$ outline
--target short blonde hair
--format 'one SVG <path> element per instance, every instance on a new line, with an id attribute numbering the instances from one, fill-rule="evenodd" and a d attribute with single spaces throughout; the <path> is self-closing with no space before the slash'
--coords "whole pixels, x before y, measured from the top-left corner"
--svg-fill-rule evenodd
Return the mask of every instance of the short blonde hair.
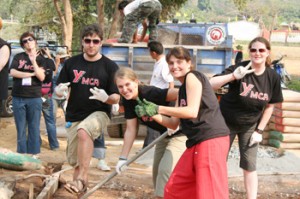
<path id="1" fill-rule="evenodd" d="M 114 79 L 115 83 L 117 78 L 124 79 L 128 79 L 132 81 L 134 81 L 138 80 L 137 74 L 130 68 L 128 67 L 121 67 L 116 71 Z"/>

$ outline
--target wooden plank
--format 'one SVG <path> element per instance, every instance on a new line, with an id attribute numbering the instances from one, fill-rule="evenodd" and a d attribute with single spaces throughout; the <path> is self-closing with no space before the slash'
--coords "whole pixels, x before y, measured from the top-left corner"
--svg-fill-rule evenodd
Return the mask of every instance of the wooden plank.
<path id="1" fill-rule="evenodd" d="M 37 197 L 36 199 L 51 199 L 54 193 L 57 191 L 59 183 L 59 179 L 60 173 L 56 173 L 54 174 L 50 177 L 49 181 L 41 192 Z"/>
<path id="2" fill-rule="evenodd" d="M 287 126 L 291 126 L 300 127 L 300 118 L 287 118 L 272 116 L 270 119 L 271 122 L 282 125 Z"/>

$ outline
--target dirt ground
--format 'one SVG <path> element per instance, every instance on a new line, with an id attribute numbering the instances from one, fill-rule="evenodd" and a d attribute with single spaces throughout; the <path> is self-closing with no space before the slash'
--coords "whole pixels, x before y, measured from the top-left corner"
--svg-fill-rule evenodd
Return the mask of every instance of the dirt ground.
<path id="1" fill-rule="evenodd" d="M 151 166 L 134 163 L 125 172 L 113 178 L 90 196 L 89 198 L 94 199 L 149 199 L 153 198 L 153 192 L 151 172 Z M 300 199 L 300 173 L 290 172 L 290 173 L 274 175 L 259 175 L 259 199 L 264 199 L 291 198 Z M 40 157 L 44 165 L 55 165 L 64 168 L 68 167 L 65 156 L 66 142 L 66 138 L 59 137 L 60 149 L 57 151 L 50 151 L 47 138 L 45 135 L 45 130 L 44 121 L 41 121 L 41 133 L 42 143 Z M 273 55 L 284 54 L 288 55 L 284 60 L 287 70 L 292 76 L 300 77 L 299 67 L 300 63 L 300 47 L 279 47 L 273 46 Z M 0 125 L 0 147 L 16 151 L 16 131 L 13 118 L 1 118 Z M 44 185 L 43 178 L 39 177 L 34 177 L 21 181 L 16 184 L 16 191 L 13 198 L 28 198 L 28 191 L 30 184 L 34 184 L 35 197 L 41 191 Z M 122 139 L 118 138 L 111 138 L 106 134 L 107 155 L 106 160 L 113 170 L 118 160 L 122 145 Z M 240 176 L 231 176 L 229 180 L 230 199 L 240 199 L 245 198 L 245 191 L 243 187 L 243 178 Z M 52 197 L 56 199 L 66 199 L 77 198 L 63 189 L 63 182 L 72 179 L 72 170 L 64 172 L 61 176 L 61 182 L 59 188 Z M 45 170 L 31 171 L 15 171 L 0 169 L 0 179 L 14 179 L 19 176 L 26 176 L 33 173 L 45 174 Z M 92 166 L 89 175 L 89 188 L 93 187 L 107 177 L 112 172 L 104 172 L 99 170 Z M 130 155 L 131 157 L 141 150 L 143 138 L 138 138 L 134 145 Z M 57 119 L 58 128 L 63 128 L 64 124 L 64 119 L 61 113 Z M 295 152 L 300 155 L 299 149 Z M 296 167 L 300 167 L 300 165 L 293 165 Z"/>
<path id="2" fill-rule="evenodd" d="M 145 161 L 148 157 L 144 157 L 139 163 L 134 163 L 124 172 L 120 175 L 117 175 L 92 194 L 89 198 L 94 199 L 149 199 L 153 198 L 153 192 L 151 172 L 151 160 Z M 263 199 L 291 198 L 300 199 L 300 172 L 291 171 L 290 173 L 274 175 L 269 174 L 259 175 L 259 194 L 258 198 Z M 58 151 L 50 151 L 45 133 L 44 123 L 42 120 L 41 125 L 42 148 L 41 149 L 40 158 L 45 166 L 54 165 L 58 167 L 62 165 L 62 169 L 69 167 L 66 161 L 65 153 L 66 145 L 66 138 L 59 138 L 60 148 Z M 0 127 L 0 146 L 15 151 L 16 149 L 16 133 L 13 118 L 1 118 Z M 26 180 L 19 181 L 16 185 L 15 194 L 12 199 L 19 199 L 28 198 L 28 191 L 31 183 L 34 185 L 35 197 L 40 193 L 44 186 L 44 178 L 40 177 L 33 177 Z M 106 160 L 109 166 L 113 169 L 117 162 L 121 149 L 122 139 L 118 138 L 111 138 L 106 136 L 107 155 Z M 245 198 L 245 191 L 243 187 L 243 178 L 239 175 L 234 174 L 229 177 L 229 181 L 230 199 L 241 199 Z M 52 197 L 56 199 L 68 199 L 77 198 L 77 196 L 72 195 L 63 188 L 64 182 L 72 179 L 72 175 L 73 169 L 65 172 L 61 175 L 59 188 Z M 15 179 L 20 176 L 24 177 L 33 174 L 48 174 L 45 170 L 29 171 L 15 171 L 0 169 L 0 180 L 11 179 Z M 89 189 L 93 188 L 96 184 L 103 181 L 112 172 L 103 172 L 91 166 L 89 174 Z M 143 138 L 138 138 L 135 143 L 130 155 L 131 158 L 142 148 Z M 59 117 L 57 122 L 59 130 L 63 127 L 64 121 L 64 117 Z M 300 164 L 296 165 L 293 166 L 299 168 Z M 139 164 L 143 162 L 146 164 Z"/>

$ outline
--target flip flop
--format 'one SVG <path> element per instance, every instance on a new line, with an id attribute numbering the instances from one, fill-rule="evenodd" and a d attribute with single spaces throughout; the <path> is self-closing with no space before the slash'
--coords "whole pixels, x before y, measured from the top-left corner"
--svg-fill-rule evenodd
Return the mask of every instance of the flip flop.
<path id="1" fill-rule="evenodd" d="M 85 183 L 85 181 L 81 179 L 76 179 L 76 180 L 69 182 L 67 182 L 67 183 L 64 187 L 67 191 L 73 194 L 81 194 L 86 192 L 87 190 L 87 183 Z"/>

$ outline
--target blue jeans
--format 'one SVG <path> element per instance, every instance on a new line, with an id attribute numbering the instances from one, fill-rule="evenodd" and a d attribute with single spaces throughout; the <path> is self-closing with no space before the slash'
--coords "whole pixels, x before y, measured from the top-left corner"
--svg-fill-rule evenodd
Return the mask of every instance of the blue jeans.
<path id="1" fill-rule="evenodd" d="M 58 99 L 52 98 L 53 105 L 54 121 L 56 122 L 57 109 L 60 108 L 63 110 L 63 111 L 65 115 L 65 112 L 63 108 L 64 104 L 66 103 L 66 99 Z"/>
<path id="2" fill-rule="evenodd" d="M 57 138 L 56 126 L 54 118 L 53 107 L 53 105 L 52 98 L 50 97 L 46 99 L 47 100 L 43 103 L 42 110 L 46 126 L 46 128 L 48 136 L 49 145 L 51 150 L 54 149 L 59 148 L 59 144 Z"/>
<path id="3" fill-rule="evenodd" d="M 42 107 L 42 98 L 31 98 L 13 97 L 13 109 L 15 122 L 17 130 L 17 152 L 20 153 L 36 154 L 40 153 L 40 147 L 41 143 L 40 138 L 40 122 Z M 28 136 L 26 136 L 26 130 L 28 126 Z"/>
<path id="4" fill-rule="evenodd" d="M 104 159 L 106 154 L 106 149 L 105 145 L 104 132 L 103 134 L 98 137 L 98 138 L 94 140 L 94 146 L 93 157 L 97 158 L 98 159 Z"/>
<path id="5" fill-rule="evenodd" d="M 104 134 L 100 135 L 97 139 L 94 140 L 94 148 L 105 148 L 105 143 Z"/>

